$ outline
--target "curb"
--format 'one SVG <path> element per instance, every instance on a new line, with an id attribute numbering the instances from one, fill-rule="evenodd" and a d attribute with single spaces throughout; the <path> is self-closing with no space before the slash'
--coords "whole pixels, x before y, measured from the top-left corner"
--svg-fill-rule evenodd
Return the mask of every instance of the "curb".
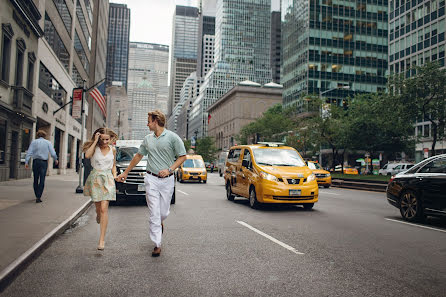
<path id="1" fill-rule="evenodd" d="M 92 202 L 91 200 L 87 202 L 77 210 L 68 218 L 48 233 L 40 240 L 8 266 L 4 270 L 0 272 L 0 293 L 19 275 L 21 271 L 29 265 L 34 259 L 40 255 L 44 250 L 57 236 L 61 234 L 71 226 L 90 206 Z"/>
<path id="2" fill-rule="evenodd" d="M 387 183 L 382 182 L 378 181 L 379 182 L 371 181 L 367 181 L 340 179 L 333 179 L 332 181 L 332 185 L 333 187 L 342 188 L 346 188 L 358 190 L 362 190 L 378 192 L 386 192 L 387 187 Z"/>

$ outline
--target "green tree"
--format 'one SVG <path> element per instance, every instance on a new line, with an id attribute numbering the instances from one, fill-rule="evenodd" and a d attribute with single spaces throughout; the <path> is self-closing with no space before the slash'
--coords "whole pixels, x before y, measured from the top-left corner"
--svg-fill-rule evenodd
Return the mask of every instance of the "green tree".
<path id="1" fill-rule="evenodd" d="M 435 148 L 437 141 L 445 138 L 446 106 L 446 69 L 440 69 L 439 63 L 426 63 L 424 66 L 415 68 L 416 74 L 413 78 L 402 80 L 402 83 L 396 85 L 398 93 L 400 93 L 402 98 L 410 109 L 409 111 L 413 117 L 412 119 L 421 118 L 430 122 L 432 142 L 431 150 L 433 155 L 435 155 Z"/>
<path id="2" fill-rule="evenodd" d="M 240 134 L 236 137 L 238 141 L 242 144 L 247 144 L 250 139 L 253 143 L 256 139 L 254 138 L 259 137 L 263 141 L 281 141 L 283 136 L 282 133 L 288 131 L 292 128 L 292 121 L 285 114 L 281 104 L 276 104 L 267 110 L 261 117 L 245 126 L 241 129 Z"/>
<path id="3" fill-rule="evenodd" d="M 185 145 L 186 152 L 190 152 L 189 151 L 191 148 L 191 140 L 183 139 L 184 147 Z"/>
<path id="4" fill-rule="evenodd" d="M 195 150 L 196 154 L 201 155 L 206 162 L 211 162 L 215 160 L 218 149 L 216 148 L 214 139 L 212 137 L 206 136 L 208 137 L 201 138 L 196 141 L 196 146 Z"/>

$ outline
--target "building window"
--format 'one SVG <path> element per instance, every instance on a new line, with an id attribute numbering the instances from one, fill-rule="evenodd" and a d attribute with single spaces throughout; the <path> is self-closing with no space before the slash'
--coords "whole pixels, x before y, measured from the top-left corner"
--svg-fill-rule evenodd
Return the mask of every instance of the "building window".
<path id="1" fill-rule="evenodd" d="M 45 38 L 54 51 L 56 55 L 64 66 L 68 73 L 69 69 L 69 54 L 62 40 L 56 30 L 56 29 L 53 24 L 47 13 L 45 13 L 45 23 L 44 34 Z"/>
<path id="2" fill-rule="evenodd" d="M 41 62 L 40 64 L 39 87 L 47 96 L 51 98 L 60 106 L 62 106 L 66 96 L 66 92 L 44 65 Z"/>
<path id="3" fill-rule="evenodd" d="M 32 92 L 34 80 L 34 65 L 36 58 L 34 54 L 35 53 L 28 53 L 28 66 L 27 85 L 27 89 Z"/>
<path id="4" fill-rule="evenodd" d="M 0 164 L 4 164 L 5 163 L 5 159 L 6 141 L 7 137 L 6 136 L 7 127 L 6 124 L 6 120 L 2 119 L 0 119 Z"/>
<path id="5" fill-rule="evenodd" d="M 72 79 L 75 83 L 77 87 L 83 87 L 83 80 L 79 72 L 75 66 L 73 64 L 72 71 Z"/>
<path id="6" fill-rule="evenodd" d="M 78 55 L 79 59 L 80 59 L 85 70 L 86 71 L 88 72 L 89 64 L 89 60 L 88 62 L 87 56 L 79 38 L 77 32 L 75 32 L 74 47 L 75 50 Z"/>
<path id="7" fill-rule="evenodd" d="M 66 28 L 69 35 L 71 36 L 72 17 L 66 4 L 65 0 L 53 0 L 54 3 L 59 13 Z"/>
<path id="8" fill-rule="evenodd" d="M 91 51 L 91 41 L 90 34 L 88 30 L 87 25 L 79 0 L 77 1 L 76 10 L 76 14 L 78 18 L 79 23 L 82 29 L 83 33 L 88 45 L 88 47 Z"/>
<path id="9" fill-rule="evenodd" d="M 0 79 L 8 84 L 9 82 L 10 63 L 11 57 L 11 41 L 14 34 L 12 27 L 10 24 L 2 24 L 2 36 L 1 57 L 2 55 L 1 64 L 1 68 Z"/>
<path id="10" fill-rule="evenodd" d="M 25 43 L 23 39 L 17 39 L 16 45 L 17 45 L 16 66 L 15 86 L 22 86 L 23 82 L 23 75 L 24 57 L 24 53 L 26 49 L 26 47 Z"/>
<path id="11" fill-rule="evenodd" d="M 31 138 L 30 131 L 30 129 L 26 128 L 22 130 L 22 134 L 21 149 L 20 159 L 22 164 L 24 164 L 27 151 L 29 147 Z"/>

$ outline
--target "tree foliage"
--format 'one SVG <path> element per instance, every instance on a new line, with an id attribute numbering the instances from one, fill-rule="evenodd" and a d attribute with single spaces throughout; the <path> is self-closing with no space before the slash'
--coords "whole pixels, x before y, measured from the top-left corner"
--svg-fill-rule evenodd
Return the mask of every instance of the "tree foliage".
<path id="1" fill-rule="evenodd" d="M 201 155 L 206 162 L 211 162 L 215 160 L 216 154 L 218 150 L 215 145 L 215 140 L 211 137 L 207 136 L 196 141 L 196 146 L 195 150 L 196 154 Z"/>

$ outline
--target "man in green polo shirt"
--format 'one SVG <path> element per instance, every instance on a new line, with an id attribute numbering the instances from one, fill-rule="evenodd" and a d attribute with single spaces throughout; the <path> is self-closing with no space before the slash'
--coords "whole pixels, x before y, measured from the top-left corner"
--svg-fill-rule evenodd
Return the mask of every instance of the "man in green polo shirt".
<path id="1" fill-rule="evenodd" d="M 125 171 L 117 177 L 117 180 L 123 181 L 127 178 L 128 174 L 140 161 L 147 154 L 147 163 L 145 179 L 146 195 L 146 199 L 149 210 L 149 221 L 150 239 L 156 244 L 151 256 L 156 257 L 160 255 L 163 226 L 162 222 L 167 218 L 170 208 L 170 203 L 174 188 L 174 177 L 173 172 L 177 168 L 186 160 L 186 151 L 183 142 L 179 136 L 173 132 L 165 129 L 166 117 L 161 111 L 157 110 L 148 113 L 148 126 L 150 130 L 154 132 L 145 137 L 142 144 Z"/>

